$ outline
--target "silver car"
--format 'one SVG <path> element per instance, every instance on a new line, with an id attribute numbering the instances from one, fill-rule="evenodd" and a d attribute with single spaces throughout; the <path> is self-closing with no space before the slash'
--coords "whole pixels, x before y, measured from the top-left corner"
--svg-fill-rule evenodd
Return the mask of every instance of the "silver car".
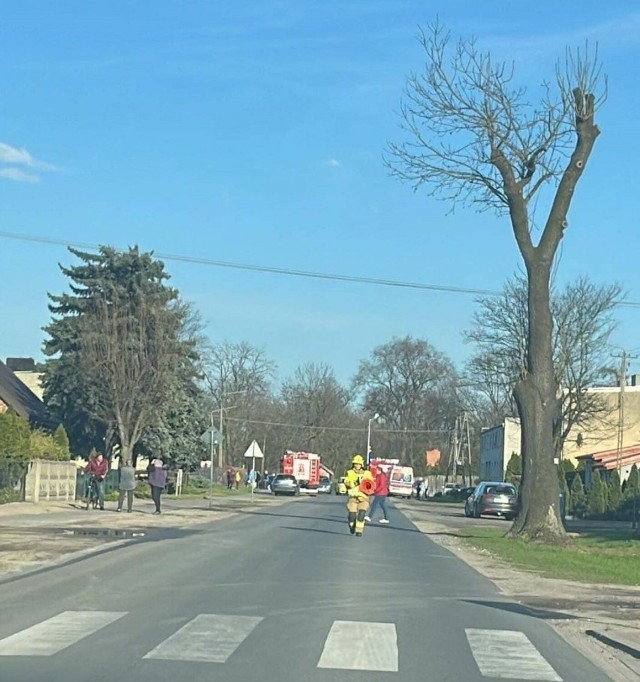
<path id="1" fill-rule="evenodd" d="M 300 491 L 299 485 L 296 479 L 293 475 L 283 474 L 277 474 L 272 481 L 270 485 L 271 491 L 273 495 L 298 495 Z"/>

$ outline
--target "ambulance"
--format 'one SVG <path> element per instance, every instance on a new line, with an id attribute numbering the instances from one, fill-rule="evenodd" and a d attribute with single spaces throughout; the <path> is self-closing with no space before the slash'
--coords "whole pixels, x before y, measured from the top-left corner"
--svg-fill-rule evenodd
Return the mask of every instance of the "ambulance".
<path id="1" fill-rule="evenodd" d="M 369 468 L 374 476 L 379 468 L 387 472 L 389 479 L 389 495 L 394 496 L 403 497 L 407 499 L 411 498 L 414 481 L 414 475 L 413 468 L 409 466 L 400 465 L 400 460 L 391 458 L 381 458 L 377 457 L 371 459 L 369 463 Z"/>

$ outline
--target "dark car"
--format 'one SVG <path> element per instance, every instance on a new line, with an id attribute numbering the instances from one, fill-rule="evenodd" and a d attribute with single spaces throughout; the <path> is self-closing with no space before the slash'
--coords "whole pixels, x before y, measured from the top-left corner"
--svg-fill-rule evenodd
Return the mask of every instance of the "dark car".
<path id="1" fill-rule="evenodd" d="M 318 493 L 329 494 L 331 493 L 332 487 L 331 479 L 328 477 L 321 477 L 319 481 L 318 489 Z"/>
<path id="2" fill-rule="evenodd" d="M 300 491 L 299 485 L 296 479 L 293 475 L 283 474 L 277 474 L 272 481 L 270 485 L 273 495 L 298 495 Z"/>
<path id="3" fill-rule="evenodd" d="M 270 492 L 271 490 L 270 486 L 272 482 L 275 477 L 275 474 L 270 474 L 266 476 L 263 476 L 258 483 L 257 487 L 257 491 Z"/>
<path id="4" fill-rule="evenodd" d="M 472 494 L 467 498 L 464 511 L 465 516 L 479 518 L 483 515 L 493 515 L 503 517 L 507 520 L 512 520 L 517 514 L 519 510 L 519 502 L 516 488 L 509 482 L 480 482 Z"/>

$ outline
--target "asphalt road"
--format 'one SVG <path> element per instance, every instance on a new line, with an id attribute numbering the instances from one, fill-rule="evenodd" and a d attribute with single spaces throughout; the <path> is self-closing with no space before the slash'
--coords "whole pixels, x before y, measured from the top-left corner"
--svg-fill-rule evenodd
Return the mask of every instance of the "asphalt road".
<path id="1" fill-rule="evenodd" d="M 258 509 L 180 533 L 141 540 L 58 568 L 52 568 L 0 585 L 0 682 L 97 682 L 120 679 L 136 682 L 199 681 L 246 682 L 254 678 L 276 682 L 358 682 L 431 680 L 461 682 L 492 679 L 600 682 L 608 678 L 555 634 L 547 624 L 502 597 L 491 583 L 420 533 L 396 510 L 389 526 L 370 525 L 361 539 L 348 534 L 343 498 L 324 496 L 314 499 L 301 498 L 279 507 Z"/>

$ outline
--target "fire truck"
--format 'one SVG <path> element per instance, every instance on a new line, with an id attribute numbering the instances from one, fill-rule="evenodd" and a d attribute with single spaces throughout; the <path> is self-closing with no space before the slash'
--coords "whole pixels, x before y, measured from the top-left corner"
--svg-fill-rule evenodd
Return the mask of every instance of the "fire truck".
<path id="1" fill-rule="evenodd" d="M 301 491 L 317 495 L 320 478 L 320 456 L 314 453 L 298 452 L 287 450 L 281 458 L 280 463 L 280 471 L 284 474 L 293 475 L 298 481 Z"/>
<path id="2" fill-rule="evenodd" d="M 389 495 L 410 498 L 412 493 L 414 478 L 413 468 L 409 466 L 403 466 L 399 464 L 399 459 L 381 458 L 371 458 L 369 464 L 370 471 L 375 476 L 377 470 L 381 469 L 388 474 L 389 482 Z"/>

